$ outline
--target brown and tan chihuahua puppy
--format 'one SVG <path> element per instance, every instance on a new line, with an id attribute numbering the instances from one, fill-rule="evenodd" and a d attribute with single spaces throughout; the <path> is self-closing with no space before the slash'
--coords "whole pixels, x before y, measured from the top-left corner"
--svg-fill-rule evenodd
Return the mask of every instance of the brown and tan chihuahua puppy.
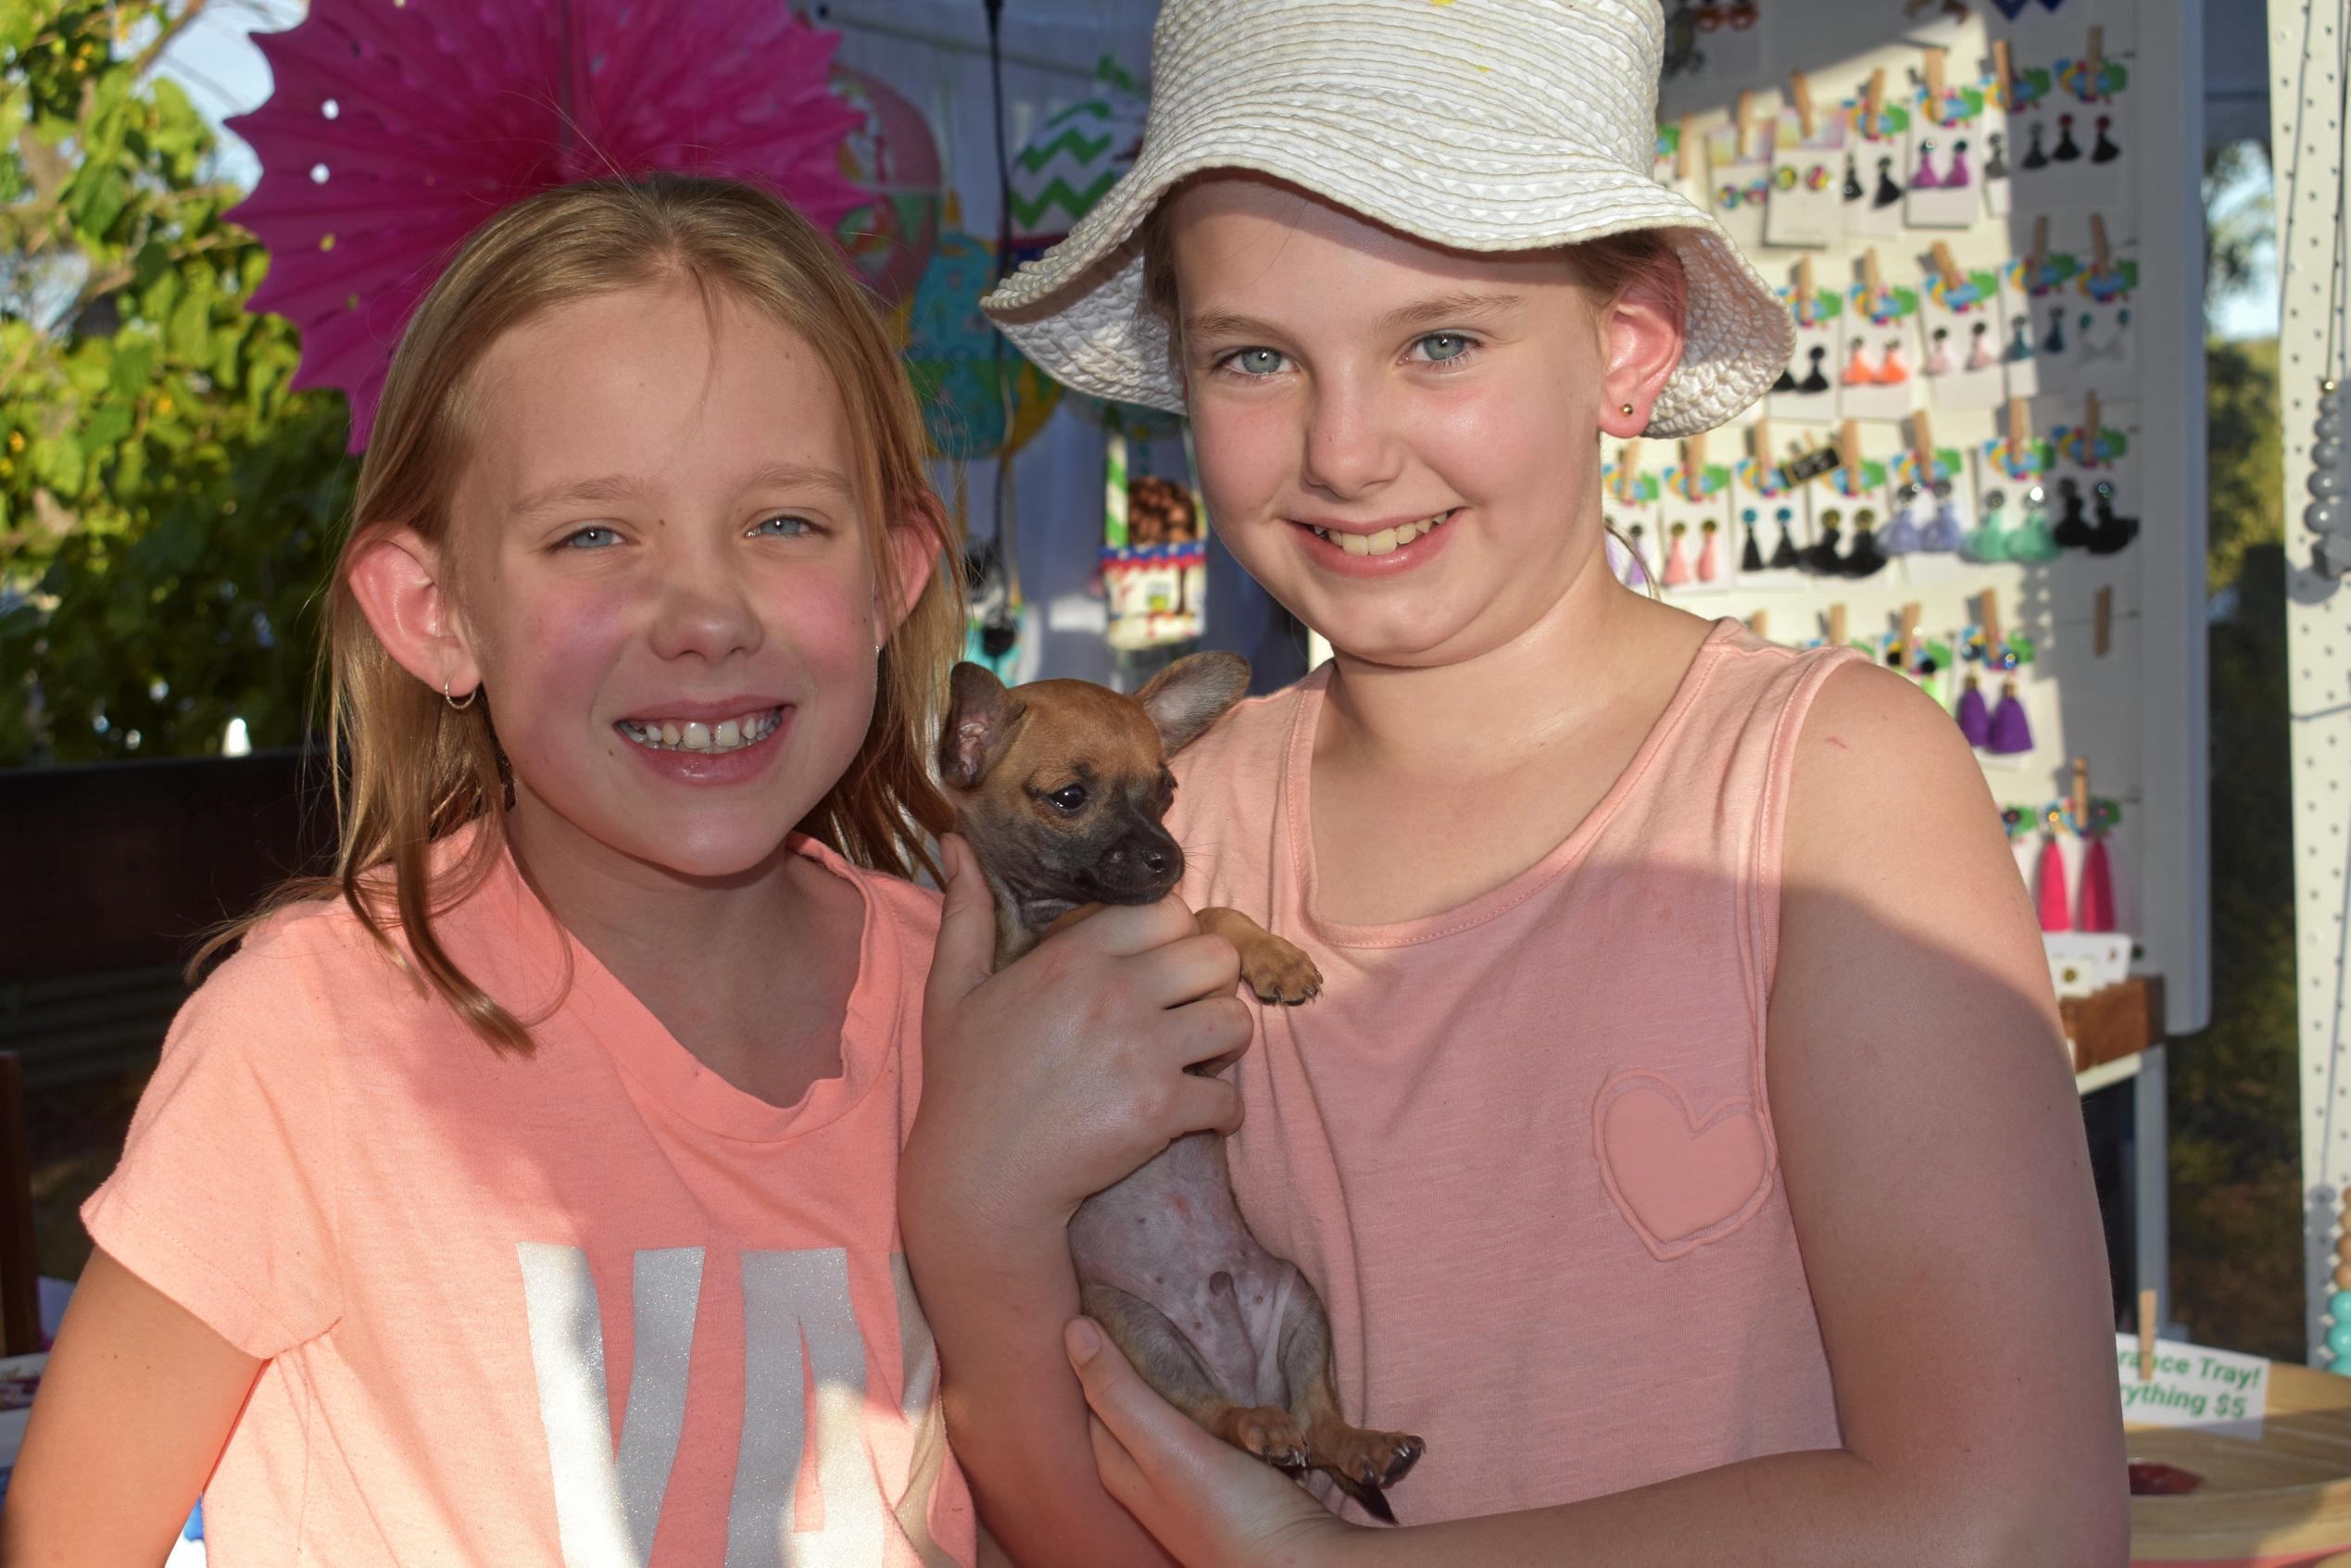
<path id="1" fill-rule="evenodd" d="M 1344 1420 L 1333 1390 L 1328 1319 L 1314 1289 L 1294 1264 L 1271 1255 L 1248 1230 L 1234 1197 L 1222 1136 L 1205 1131 L 1180 1138 L 1125 1179 L 1084 1202 L 1068 1232 L 1084 1311 L 1100 1323 L 1149 1384 L 1211 1433 L 1294 1474 L 1322 1469 L 1372 1517 L 1395 1522 L 1381 1489 L 1402 1477 L 1424 1449 L 1418 1436 L 1357 1428 Z M 1244 694 L 1250 667 L 1237 655 L 1203 652 L 1174 662 L 1132 698 L 1083 681 L 1048 680 L 1008 690 L 982 666 L 957 665 L 938 770 L 996 901 L 999 969 L 1050 934 L 1110 904 L 1154 904 L 1178 886 L 1185 857 L 1162 823 L 1175 789 L 1165 760 L 1203 733 Z M 1301 1003 L 1317 994 L 1322 976 L 1305 954 L 1233 909 L 1200 910 L 1199 929 L 1228 938 L 1239 953 L 1243 983 L 1266 1002 Z"/>

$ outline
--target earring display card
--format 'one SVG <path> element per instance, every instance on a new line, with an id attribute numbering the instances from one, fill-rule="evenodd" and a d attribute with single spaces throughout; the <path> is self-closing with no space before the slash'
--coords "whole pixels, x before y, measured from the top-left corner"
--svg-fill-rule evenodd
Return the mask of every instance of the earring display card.
<path id="1" fill-rule="evenodd" d="M 1844 299 L 1835 289 L 1817 289 L 1807 310 L 1797 314 L 1795 351 L 1779 383 L 1773 387 L 1767 401 L 1768 416 L 1775 420 L 1833 422 L 1838 417 L 1835 382 Z M 1792 290 L 1782 290 L 1792 309 L 1796 309 Z"/>
<path id="2" fill-rule="evenodd" d="M 1754 534 L 1754 555 L 1763 563 L 1758 570 L 1747 552 L 1745 538 L 1741 540 L 1741 586 L 1751 588 L 1794 585 L 1802 582 L 1801 553 L 1810 541 L 1810 503 L 1816 485 L 1792 483 L 1780 464 L 1761 465 L 1750 455 L 1737 464 L 1734 494 L 1741 507 L 1741 533 Z"/>
<path id="3" fill-rule="evenodd" d="M 1983 176 L 1985 95 L 1979 88 L 1949 88 L 1940 94 L 1922 92 L 1912 138 L 1913 155 L 1905 207 L 1905 223 L 1914 228 L 1965 229 L 1979 221 L 1983 212 L 1980 187 Z"/>
<path id="4" fill-rule="evenodd" d="M 2057 212 L 2094 206 L 2124 218 L 2135 178 L 2129 165 L 2131 75 L 2125 60 L 2103 54 L 2094 62 L 2084 55 L 2058 58 L 2053 65 L 2019 73 L 2019 87 L 2031 89 L 2030 104 L 2011 116 L 2023 125 L 2026 144 L 2018 163 L 2017 202 L 2022 210 Z"/>
<path id="5" fill-rule="evenodd" d="M 2076 332 L 2078 383 L 2081 388 L 2113 395 L 2136 395 L 2139 370 L 2131 301 L 2138 283 L 2139 262 L 2131 258 L 2116 258 L 2102 271 L 2093 266 L 2075 280 Z"/>
<path id="6" fill-rule="evenodd" d="M 1897 421 L 1917 407 L 1919 383 L 1917 338 L 1919 296 L 1916 290 L 1897 285 L 1872 291 L 1866 282 L 1851 288 L 1842 326 L 1838 378 L 1840 419 Z"/>
<path id="7" fill-rule="evenodd" d="M 1646 578 L 1658 578 L 1662 575 L 1663 558 L 1658 507 L 1660 485 L 1658 474 L 1641 469 L 1635 443 L 1635 464 L 1629 470 L 1625 467 L 1625 448 L 1620 445 L 1602 469 L 1602 502 L 1603 521 L 1629 542 L 1641 571 L 1626 571 L 1620 551 L 1615 559 L 1622 580 L 1640 587 Z"/>
<path id="8" fill-rule="evenodd" d="M 2001 354 L 2007 397 L 2031 397 L 2043 392 L 2064 390 L 2068 377 L 2064 351 L 2067 338 L 2060 332 L 2056 352 L 2044 354 L 2045 326 L 2065 301 L 2064 282 L 2074 274 L 2073 257 L 2054 253 L 2044 256 L 2037 268 L 2029 257 L 2013 261 L 2004 273 L 2001 295 Z"/>
<path id="9" fill-rule="evenodd" d="M 1969 455 L 1959 447 L 1937 446 L 1929 464 L 1915 450 L 1903 452 L 1892 466 L 1892 481 L 1898 497 L 1905 489 L 1916 489 L 1917 546 L 1900 558 L 1905 581 L 1919 585 L 1973 580 L 1980 570 L 1962 557 L 1959 549 L 1974 524 Z"/>
<path id="10" fill-rule="evenodd" d="M 1988 77 L 1976 90 L 1984 104 L 1971 129 L 1983 149 L 1979 184 L 1982 194 L 1984 213 L 1993 219 L 2005 219 L 2014 211 L 2016 182 L 2009 118 L 1995 85 Z"/>
<path id="11" fill-rule="evenodd" d="M 1773 246 L 1820 248 L 1835 243 L 1844 232 L 1844 205 L 1842 194 L 1842 172 L 1846 130 L 1841 117 L 1830 114 L 1817 115 L 1814 133 L 1805 136 L 1799 113 L 1789 109 L 1777 118 L 1771 131 L 1774 150 L 1769 197 L 1764 222 L 1765 242 Z"/>
<path id="12" fill-rule="evenodd" d="M 2094 431 L 2082 420 L 2056 427 L 2050 433 L 2053 536 L 2061 548 L 2095 557 L 2117 556 L 2135 543 L 2140 529 L 2136 508 L 2131 500 L 2131 442 L 2128 431 L 2101 418 Z"/>
<path id="13" fill-rule="evenodd" d="M 1657 133 L 1653 175 L 1656 182 L 1703 207 L 1708 203 L 1705 188 L 1706 150 L 1695 128 L 1686 120 L 1662 124 Z"/>
<path id="14" fill-rule="evenodd" d="M 1924 367 L 1928 395 L 1936 408 L 1955 410 L 1981 410 L 1998 408 L 2006 395 L 2003 360 L 2001 287 L 1996 270 L 1963 269 L 1955 286 L 1938 271 L 1929 273 L 1922 289 L 1921 325 L 1928 344 Z"/>
<path id="15" fill-rule="evenodd" d="M 1727 233 L 1745 250 L 1761 246 L 1771 181 L 1771 163 L 1759 154 L 1765 132 L 1752 134 L 1743 141 L 1737 124 L 1726 124 L 1707 133 L 1709 179 L 1715 214 Z"/>
<path id="16" fill-rule="evenodd" d="M 1687 470 L 1678 463 L 1663 472 L 1658 508 L 1667 544 L 1669 567 L 1678 548 L 1687 571 L 1670 571 L 1664 581 L 1667 590 L 1678 594 L 1724 592 L 1738 587 L 1742 540 L 1733 534 L 1737 517 L 1730 464 L 1703 463 Z"/>
<path id="17" fill-rule="evenodd" d="M 1844 105 L 1848 126 L 1847 144 L 1854 156 L 1848 176 L 1841 181 L 1840 193 L 1846 217 L 1845 231 L 1854 237 L 1886 239 L 1898 237 L 1903 230 L 1907 176 L 1913 165 L 1910 151 L 1911 110 L 1904 106 L 1886 101 L 1873 117 L 1863 101 Z"/>

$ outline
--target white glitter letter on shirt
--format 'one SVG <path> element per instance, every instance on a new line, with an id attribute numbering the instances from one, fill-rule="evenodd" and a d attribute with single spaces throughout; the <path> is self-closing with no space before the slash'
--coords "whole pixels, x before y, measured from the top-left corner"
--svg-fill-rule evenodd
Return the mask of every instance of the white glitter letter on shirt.
<path id="1" fill-rule="evenodd" d="M 846 1252 L 838 1248 L 793 1251 L 746 1251 L 742 1256 L 746 1374 L 743 1428 L 730 1511 L 726 1568 L 817 1568 L 883 1562 L 885 1536 L 883 1499 L 860 1424 L 866 1386 L 865 1348 L 849 1297 Z M 798 1502 L 812 1384 L 818 1502 L 811 1518 L 801 1518 Z"/>
<path id="2" fill-rule="evenodd" d="M 699 1248 L 643 1250 L 635 1253 L 632 1308 L 634 1349 L 627 1405 L 617 1451 L 612 1438 L 600 1312 L 586 1256 L 580 1248 L 562 1245 L 519 1243 L 532 1351 L 547 1444 L 562 1558 L 567 1568 L 641 1568 L 649 1559 L 661 1503 L 682 1434 L 692 1339 L 704 1258 Z"/>

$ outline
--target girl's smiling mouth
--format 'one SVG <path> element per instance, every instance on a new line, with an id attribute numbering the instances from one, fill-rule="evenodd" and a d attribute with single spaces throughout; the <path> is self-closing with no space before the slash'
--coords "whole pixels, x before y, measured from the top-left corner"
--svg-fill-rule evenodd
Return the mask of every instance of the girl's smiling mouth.
<path id="1" fill-rule="evenodd" d="M 780 705 L 744 711 L 714 721 L 702 717 L 652 716 L 617 721 L 614 726 L 632 744 L 647 750 L 723 754 L 755 746 L 775 733 L 782 725 L 786 708 Z"/>
<path id="2" fill-rule="evenodd" d="M 1306 547 L 1319 562 L 1362 572 L 1395 571 L 1434 555 L 1445 543 L 1444 528 L 1463 508 L 1456 507 L 1428 516 L 1382 523 L 1375 529 L 1334 520 L 1317 522 L 1293 518 L 1290 523 L 1317 542 Z"/>

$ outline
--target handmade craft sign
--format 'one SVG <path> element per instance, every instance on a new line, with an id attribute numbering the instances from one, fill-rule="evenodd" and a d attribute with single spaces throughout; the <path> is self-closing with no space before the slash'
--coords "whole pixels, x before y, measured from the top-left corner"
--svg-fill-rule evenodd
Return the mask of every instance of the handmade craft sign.
<path id="1" fill-rule="evenodd" d="M 2117 1366 L 2125 1422 L 2127 1425 L 2193 1427 L 2216 1431 L 2257 1441 L 2262 1435 L 2271 1365 L 2266 1359 L 2179 1342 L 2158 1341 L 2155 1344 L 2152 1379 L 2140 1380 L 2140 1341 L 2132 1335 L 2115 1336 Z"/>

